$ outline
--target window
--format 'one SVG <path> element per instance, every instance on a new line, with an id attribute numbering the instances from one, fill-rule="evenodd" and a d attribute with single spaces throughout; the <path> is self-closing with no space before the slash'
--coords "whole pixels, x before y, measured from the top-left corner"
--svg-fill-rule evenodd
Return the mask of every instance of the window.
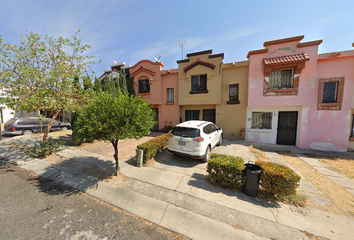
<path id="1" fill-rule="evenodd" d="M 200 110 L 185 110 L 185 121 L 194 120 L 199 120 L 199 118 Z"/>
<path id="2" fill-rule="evenodd" d="M 338 88 L 338 82 L 336 81 L 332 82 L 324 82 L 323 84 L 323 88 L 322 103 L 336 103 L 337 101 L 337 95 L 338 91 L 337 86 Z"/>
<path id="3" fill-rule="evenodd" d="M 272 112 L 252 112 L 252 122 L 251 129 L 272 129 Z"/>
<path id="4" fill-rule="evenodd" d="M 230 84 L 229 87 L 229 102 L 228 100 L 227 104 L 237 104 L 241 103 L 239 101 L 239 84 Z"/>
<path id="5" fill-rule="evenodd" d="M 319 80 L 318 89 L 317 110 L 341 110 L 343 97 L 344 85 L 344 77 L 336 77 L 334 78 L 320 78 Z"/>
<path id="6" fill-rule="evenodd" d="M 354 114 L 352 114 L 352 126 L 351 133 L 350 137 L 353 138 L 354 136 Z"/>
<path id="7" fill-rule="evenodd" d="M 286 69 L 280 69 L 272 70 L 270 74 L 268 86 L 269 89 L 274 89 L 289 88 L 293 88 L 293 74 L 294 70 L 293 68 L 290 68 Z"/>
<path id="8" fill-rule="evenodd" d="M 167 103 L 173 103 L 174 101 L 174 89 L 172 88 L 168 88 L 167 91 Z"/>
<path id="9" fill-rule="evenodd" d="M 204 75 L 192 76 L 191 82 L 192 82 L 191 88 L 191 92 L 203 92 L 207 93 L 207 76 L 206 74 Z"/>
<path id="10" fill-rule="evenodd" d="M 150 84 L 148 79 L 143 79 L 145 80 L 139 80 L 138 83 L 138 92 L 141 93 L 150 93 Z"/>

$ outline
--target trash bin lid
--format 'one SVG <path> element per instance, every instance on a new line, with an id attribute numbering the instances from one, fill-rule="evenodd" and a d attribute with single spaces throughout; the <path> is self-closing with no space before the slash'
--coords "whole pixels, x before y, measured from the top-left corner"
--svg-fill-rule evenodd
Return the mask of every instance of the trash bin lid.
<path id="1" fill-rule="evenodd" d="M 252 170 L 258 171 L 256 170 L 261 170 L 263 169 L 259 166 L 254 164 L 246 163 L 248 164 L 244 164 L 245 168 Z"/>

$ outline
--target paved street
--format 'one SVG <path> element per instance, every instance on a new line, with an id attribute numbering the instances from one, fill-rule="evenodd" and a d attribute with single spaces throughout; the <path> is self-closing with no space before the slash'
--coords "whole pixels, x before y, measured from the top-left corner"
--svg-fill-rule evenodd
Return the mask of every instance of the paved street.
<path id="1" fill-rule="evenodd" d="M 74 189 L 66 186 L 55 184 L 51 181 L 40 178 L 31 172 L 23 169 L 12 163 L 0 158 L 0 227 L 0 239 L 182 239 L 187 239 L 179 235 L 169 231 L 129 213 L 112 206 Z"/>

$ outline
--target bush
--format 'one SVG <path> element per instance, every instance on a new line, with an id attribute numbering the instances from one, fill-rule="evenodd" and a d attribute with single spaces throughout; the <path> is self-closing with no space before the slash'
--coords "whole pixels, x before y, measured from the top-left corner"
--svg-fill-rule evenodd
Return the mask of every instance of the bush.
<path id="1" fill-rule="evenodd" d="M 144 154 L 143 155 L 143 162 L 144 164 L 153 157 L 160 151 L 161 151 L 167 146 L 171 131 L 167 133 L 157 137 L 137 146 L 137 148 L 143 150 Z"/>
<path id="2" fill-rule="evenodd" d="M 272 193 L 277 195 L 282 196 L 296 195 L 296 189 L 299 185 L 301 177 L 297 174 L 291 169 L 285 166 L 276 163 L 260 161 L 256 161 L 256 165 L 259 165 L 263 169 L 262 173 L 260 177 L 261 186 L 268 191 Z"/>
<path id="3" fill-rule="evenodd" d="M 46 143 L 40 142 L 38 146 L 36 143 L 32 152 L 31 150 L 31 154 L 35 157 L 39 157 L 39 158 L 48 156 L 59 149 L 59 147 L 65 144 L 61 137 L 57 143 L 56 143 L 53 141 L 51 137 L 50 136 L 48 140 Z"/>
<path id="4" fill-rule="evenodd" d="M 244 160 L 239 157 L 235 157 L 222 154 L 216 154 L 212 153 L 207 165 L 207 171 L 210 177 L 218 183 L 228 188 L 239 189 L 245 184 L 246 177 L 244 173 Z"/>

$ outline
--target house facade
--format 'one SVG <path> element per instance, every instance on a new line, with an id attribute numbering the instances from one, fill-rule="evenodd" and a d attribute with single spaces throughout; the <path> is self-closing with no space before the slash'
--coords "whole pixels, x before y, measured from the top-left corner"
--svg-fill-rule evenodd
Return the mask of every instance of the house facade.
<path id="1" fill-rule="evenodd" d="M 353 69 L 349 66 L 354 66 L 354 51 L 325 54 L 318 55 L 318 47 L 323 41 L 301 42 L 304 36 L 295 37 L 264 42 L 264 49 L 248 52 L 249 64 L 248 95 L 248 101 L 246 127 L 246 140 L 252 142 L 293 145 L 303 148 L 307 148 L 332 151 L 348 151 L 348 141 L 351 131 L 353 92 Z"/>
<path id="2" fill-rule="evenodd" d="M 157 123 L 153 128 L 153 130 L 157 131 L 169 126 L 176 126 L 179 122 L 178 89 L 178 74 L 177 69 L 163 70 L 163 62 L 153 62 L 149 60 L 143 60 L 130 67 L 130 74 L 133 79 L 134 90 L 137 97 L 141 96 L 149 103 L 151 108 L 155 111 L 155 120 Z"/>
<path id="3" fill-rule="evenodd" d="M 247 87 L 248 61 L 236 63 L 223 64 L 224 53 L 212 54 L 212 49 L 204 51 L 186 54 L 187 59 L 177 61 L 178 65 L 178 91 L 179 115 L 181 121 L 196 120 L 204 120 L 213 122 L 224 130 L 224 137 L 239 137 L 240 130 L 245 126 L 245 119 L 247 99 Z"/>

